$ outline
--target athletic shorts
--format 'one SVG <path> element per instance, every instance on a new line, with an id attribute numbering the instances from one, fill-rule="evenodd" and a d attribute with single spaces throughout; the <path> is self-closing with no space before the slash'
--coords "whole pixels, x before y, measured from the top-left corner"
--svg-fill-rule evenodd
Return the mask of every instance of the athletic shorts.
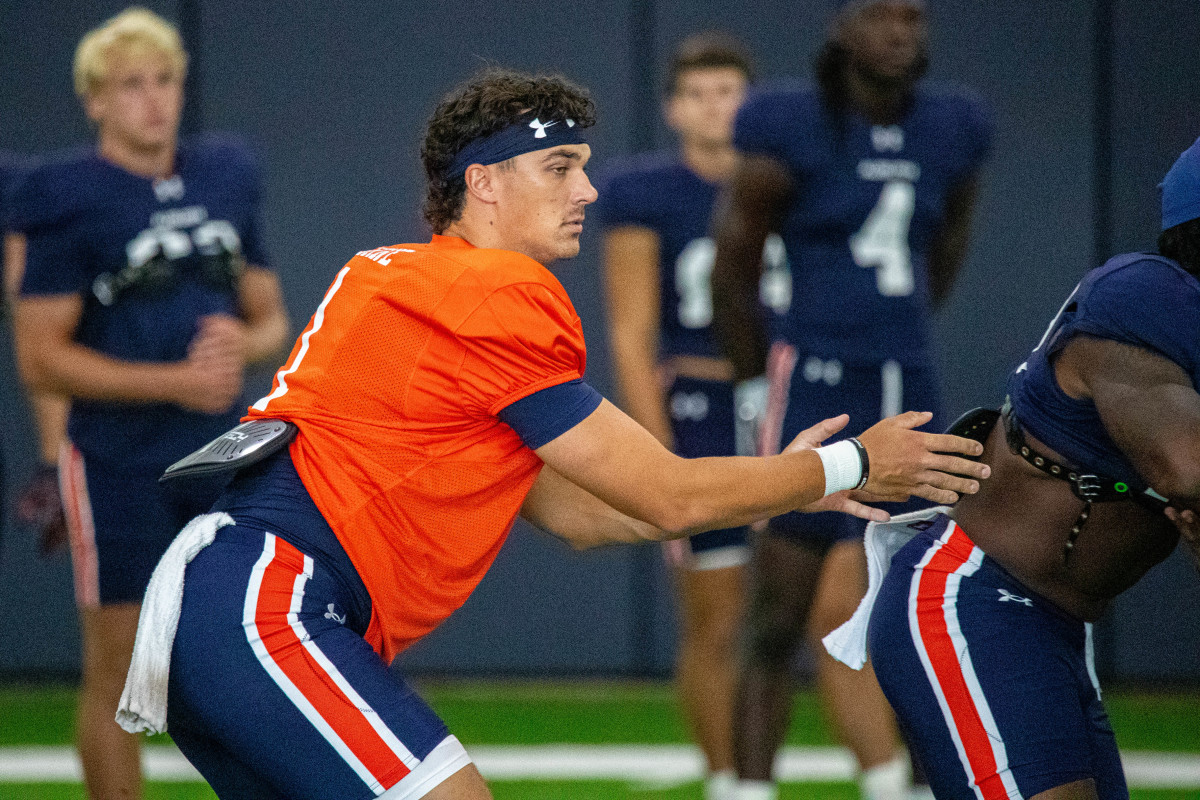
<path id="1" fill-rule="evenodd" d="M 676 376 L 666 393 L 676 454 L 686 458 L 736 455 L 736 441 L 733 388 L 731 383 Z M 707 531 L 687 538 L 664 542 L 663 547 L 668 563 L 679 568 L 699 571 L 739 566 L 749 562 L 747 527 Z"/>
<path id="2" fill-rule="evenodd" d="M 932 366 L 902 366 L 894 360 L 879 364 L 845 364 L 839 360 L 799 354 L 794 346 L 776 341 L 768 357 L 767 376 L 769 385 L 767 408 L 760 439 L 763 454 L 778 454 L 800 432 L 823 420 L 845 413 L 850 415 L 848 426 L 832 438 L 836 440 L 858 435 L 881 419 L 909 410 L 934 411 L 934 419 L 921 430 L 941 432 L 945 426 L 941 405 L 938 374 Z M 808 514 L 793 512 L 771 519 L 768 532 L 823 550 L 840 541 L 861 538 L 865 530 L 865 521 L 837 512 Z M 879 504 L 894 515 L 929 507 L 931 503 L 918 499 L 903 503 Z"/>
<path id="3" fill-rule="evenodd" d="M 1054 787 L 1092 777 L 1101 800 L 1128 798 L 1115 739 L 1101 700 L 1093 663 L 1091 625 L 1070 616 L 1024 586 L 979 549 L 951 519 L 940 514 L 895 555 L 874 605 L 869 628 L 869 649 L 876 674 L 928 776 L 931 789 L 940 800 L 994 800 L 998 798 L 1027 798 Z"/>
<path id="4" fill-rule="evenodd" d="M 459 741 L 449 734 L 444 723 L 382 659 L 363 638 L 371 616 L 370 598 L 340 544 L 313 504 L 285 451 L 244 472 L 215 506 L 235 519 L 187 567 L 181 616 L 172 654 L 168 700 L 168 729 L 177 745 L 223 800 L 419 798 L 470 762 Z"/>
<path id="5" fill-rule="evenodd" d="M 133 471 L 118 462 L 110 463 L 86 457 L 69 442 L 60 452 L 59 467 L 60 489 L 67 522 L 77 605 L 82 608 L 142 601 L 150 577 L 160 558 L 181 528 L 193 517 L 208 510 L 212 497 L 192 493 L 186 488 L 157 482 L 161 472 Z"/>

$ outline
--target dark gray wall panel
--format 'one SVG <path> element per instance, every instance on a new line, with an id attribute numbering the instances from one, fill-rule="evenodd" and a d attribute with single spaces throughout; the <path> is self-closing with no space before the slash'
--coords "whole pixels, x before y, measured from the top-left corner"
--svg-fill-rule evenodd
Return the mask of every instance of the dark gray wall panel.
<path id="1" fill-rule="evenodd" d="M 997 122 L 993 156 L 984 173 L 984 185 L 975 220 L 970 256 L 957 287 L 938 320 L 947 399 L 951 412 L 1000 403 L 1007 375 L 1031 349 L 1068 292 L 1091 263 L 1092 113 L 1091 2 L 1075 0 L 1050 7 L 1043 3 L 931 5 L 934 46 L 931 75 L 959 81 L 975 89 L 994 106 Z"/>
<path id="2" fill-rule="evenodd" d="M 1192 0 L 1156 0 L 1152 3 L 1115 0 L 1113 10 L 1113 112 L 1109 133 L 1113 149 L 1110 195 L 1112 229 L 1109 244 L 1112 253 L 1153 249 L 1161 224 L 1159 182 L 1179 154 L 1200 136 L 1200 58 L 1200 5 Z M 1189 610 L 1200 607 L 1200 585 L 1194 567 L 1182 552 L 1178 552 L 1115 602 L 1110 618 L 1112 648 L 1109 654 L 1113 674 L 1142 681 L 1200 679 L 1200 618 Z"/>

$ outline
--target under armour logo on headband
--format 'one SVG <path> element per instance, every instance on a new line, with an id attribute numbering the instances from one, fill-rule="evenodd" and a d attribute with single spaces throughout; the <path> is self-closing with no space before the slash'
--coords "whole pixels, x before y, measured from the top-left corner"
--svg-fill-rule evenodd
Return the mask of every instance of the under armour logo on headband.
<path id="1" fill-rule="evenodd" d="M 466 168 L 472 164 L 491 165 L 525 153 L 548 148 L 555 145 L 572 145 L 586 143 L 581 133 L 583 127 L 574 120 L 567 118 L 552 119 L 544 123 L 530 111 L 510 124 L 490 134 L 468 142 L 455 156 L 443 174 L 447 179 L 461 178 Z M 527 133 L 531 128 L 534 132 L 533 137 Z"/>
<path id="2" fill-rule="evenodd" d="M 546 123 L 542 123 L 536 118 L 529 123 L 529 127 L 535 129 L 534 138 L 546 138 L 546 129 L 554 125 L 559 124 L 557 120 Z M 568 127 L 574 127 L 575 123 L 573 119 L 566 119 L 565 121 Z"/>

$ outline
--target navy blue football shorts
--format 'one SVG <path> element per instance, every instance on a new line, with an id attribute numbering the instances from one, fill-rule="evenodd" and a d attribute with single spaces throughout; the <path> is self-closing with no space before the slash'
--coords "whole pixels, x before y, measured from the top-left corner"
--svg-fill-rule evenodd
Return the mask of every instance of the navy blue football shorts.
<path id="1" fill-rule="evenodd" d="M 1067 783 L 1094 778 L 1100 800 L 1117 800 L 1128 796 L 1114 735 L 1102 704 L 1093 662 L 1091 626 L 1070 616 L 1024 586 L 979 549 L 950 518 L 941 515 L 896 554 L 876 600 L 869 626 L 869 650 L 877 677 L 925 771 L 935 796 L 949 800 L 983 800 L 1025 798 Z"/>
<path id="2" fill-rule="evenodd" d="M 223 800 L 282 800 L 286 798 L 418 798 L 471 762 L 461 745 L 424 701 L 384 662 L 363 637 L 371 618 L 370 598 L 342 548 L 308 496 L 285 451 L 245 471 L 216 504 L 237 523 L 220 529 L 214 541 L 187 566 L 182 611 L 172 653 L 168 700 L 168 729 L 179 748 Z"/>
<path id="3" fill-rule="evenodd" d="M 159 471 L 131 470 L 118 463 L 109 463 L 85 456 L 69 442 L 60 452 L 59 465 L 60 488 L 67 523 L 77 605 L 82 608 L 113 604 L 141 602 L 151 575 L 159 560 L 181 528 L 193 517 L 207 510 L 212 498 L 196 496 L 158 482 Z"/>
<path id="4" fill-rule="evenodd" d="M 687 458 L 736 456 L 736 437 L 733 387 L 731 383 L 676 376 L 666 393 L 676 454 Z M 749 559 L 747 527 L 707 531 L 690 537 L 663 542 L 667 562 L 678 568 L 696 571 L 710 570 L 744 565 Z"/>
<path id="5" fill-rule="evenodd" d="M 894 360 L 879 364 L 847 364 L 837 359 L 800 354 L 793 345 L 777 342 L 772 346 L 767 365 L 768 391 L 767 409 L 760 436 L 760 451 L 767 455 L 779 453 L 802 431 L 823 420 L 845 413 L 851 415 L 847 427 L 834 436 L 836 440 L 858 435 L 881 419 L 909 410 L 932 411 L 935 418 L 921 430 L 941 432 L 945 424 L 940 397 L 939 377 L 933 366 L 902 366 Z M 863 537 L 866 522 L 846 514 L 830 512 L 808 514 L 792 512 L 772 519 L 767 529 L 771 533 L 823 551 L 836 542 Z M 879 505 L 894 515 L 929 507 L 930 503 L 917 499 L 905 503 L 884 503 Z"/>

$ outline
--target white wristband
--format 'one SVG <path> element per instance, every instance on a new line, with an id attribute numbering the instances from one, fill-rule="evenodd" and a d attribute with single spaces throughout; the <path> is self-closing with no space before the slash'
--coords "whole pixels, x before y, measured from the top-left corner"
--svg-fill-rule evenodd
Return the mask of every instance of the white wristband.
<path id="1" fill-rule="evenodd" d="M 825 496 L 844 490 L 859 488 L 862 477 L 862 463 L 857 446 L 851 440 L 843 440 L 832 445 L 816 448 L 815 451 L 822 461 L 825 478 Z"/>

